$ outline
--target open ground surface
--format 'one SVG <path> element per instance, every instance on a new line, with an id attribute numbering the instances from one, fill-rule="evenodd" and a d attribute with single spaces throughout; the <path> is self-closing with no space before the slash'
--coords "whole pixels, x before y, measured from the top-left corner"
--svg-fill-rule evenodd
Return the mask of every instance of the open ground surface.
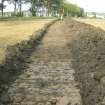
<path id="1" fill-rule="evenodd" d="M 11 85 L 8 91 L 9 96 L 11 97 L 12 103 L 13 105 L 17 104 L 24 105 L 68 105 L 82 105 L 81 101 L 80 90 L 76 87 L 78 84 L 74 79 L 74 74 L 75 72 L 73 68 L 72 69 L 70 49 L 67 45 L 68 43 L 69 31 L 69 27 L 67 26 L 66 25 L 65 21 L 58 21 L 58 22 L 51 26 L 42 42 L 38 47 L 35 52 L 34 51 L 30 58 L 32 62 L 28 64 L 28 67 L 23 74 L 21 74 L 17 80 Z"/>
<path id="2" fill-rule="evenodd" d="M 11 19 L 7 21 L 3 20 L 5 21 L 0 21 L 0 61 L 2 61 L 5 57 L 5 52 L 6 54 L 5 50 L 7 47 L 8 46 L 13 45 L 20 42 L 24 40 L 28 40 L 32 35 L 34 32 L 34 35 L 36 31 L 40 29 L 46 24 L 50 22 L 51 22 L 52 19 L 37 19 L 23 20 L 19 19 L 21 20 L 11 20 Z"/>
<path id="3" fill-rule="evenodd" d="M 84 24 L 74 20 L 68 19 L 63 20 L 65 21 L 59 21 L 52 25 L 49 29 L 44 38 L 35 49 L 36 50 L 32 50 L 30 57 L 26 58 L 26 63 L 27 65 L 21 74 L 16 78 L 12 82 L 9 86 L 4 83 L 4 84 L 1 89 L 4 89 L 0 98 L 0 102 L 4 104 L 1 105 L 10 105 L 7 103 L 11 103 L 13 105 L 105 105 L 105 31 L 99 28 L 94 27 L 91 25 Z M 15 65 L 13 65 L 13 67 L 18 67 Z M 16 64 L 21 65 L 19 62 Z M 4 74 L 4 78 L 5 76 L 7 74 Z M 15 69 L 12 71 L 15 72 Z"/>
<path id="4" fill-rule="evenodd" d="M 68 45 L 70 47 L 71 45 L 71 49 L 73 61 L 72 60 L 73 67 L 75 71 L 76 72 L 75 77 L 80 83 L 80 87 L 83 105 L 105 105 L 105 69 L 104 70 L 105 66 L 105 31 L 97 27 L 98 28 L 91 26 L 93 25 L 89 25 L 82 23 L 80 23 L 76 21 L 68 21 L 70 30 L 69 32 L 73 34 L 71 35 L 73 38 L 72 43 Z M 101 24 L 100 25 L 101 27 Z"/>
<path id="5" fill-rule="evenodd" d="M 88 24 L 92 25 L 96 27 L 98 27 L 104 30 L 105 30 L 105 19 L 90 19 L 78 18 L 79 19 L 75 19 L 75 20 Z"/>

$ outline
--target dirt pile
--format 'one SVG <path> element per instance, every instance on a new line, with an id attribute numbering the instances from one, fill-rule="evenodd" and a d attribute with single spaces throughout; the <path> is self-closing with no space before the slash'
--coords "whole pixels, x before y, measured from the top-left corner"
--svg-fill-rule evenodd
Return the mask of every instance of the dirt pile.
<path id="1" fill-rule="evenodd" d="M 72 53 L 73 61 L 72 59 L 73 67 L 74 69 L 75 67 L 76 73 L 75 75 L 77 80 L 79 80 L 80 84 L 81 94 L 83 101 L 83 105 L 105 105 L 105 69 L 105 31 L 102 30 L 98 28 L 96 28 L 90 25 L 84 24 L 74 21 L 70 21 L 69 23 L 70 29 L 69 31 L 73 32 L 74 36 L 74 40 L 72 40 L 72 44 L 68 44 L 69 47 L 72 47 L 71 51 Z"/>

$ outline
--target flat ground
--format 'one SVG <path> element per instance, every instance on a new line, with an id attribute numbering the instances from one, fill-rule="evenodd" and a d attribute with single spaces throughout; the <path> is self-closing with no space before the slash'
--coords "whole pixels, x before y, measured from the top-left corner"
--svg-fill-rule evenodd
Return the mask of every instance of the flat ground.
<path id="1" fill-rule="evenodd" d="M 94 25 L 92 26 L 98 27 L 104 30 L 105 30 L 105 20 L 103 19 L 89 19 L 77 18 L 79 19 L 74 19 L 76 20 L 84 23 Z"/>
<path id="2" fill-rule="evenodd" d="M 22 41 L 23 40 L 28 40 L 32 35 L 34 33 L 38 30 L 40 29 L 46 24 L 52 20 L 53 19 L 37 19 L 23 20 L 19 19 L 21 20 L 9 20 L 7 21 L 3 20 L 5 21 L 0 21 L 0 61 L 2 61 L 5 57 L 5 52 L 6 54 L 5 50 L 7 47 L 8 46 L 13 45 Z"/>

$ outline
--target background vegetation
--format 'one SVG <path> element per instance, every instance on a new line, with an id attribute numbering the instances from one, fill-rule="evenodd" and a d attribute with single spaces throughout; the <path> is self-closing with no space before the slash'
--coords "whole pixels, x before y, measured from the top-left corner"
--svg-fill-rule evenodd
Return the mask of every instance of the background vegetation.
<path id="1" fill-rule="evenodd" d="M 42 8 L 46 9 L 47 13 L 47 16 L 55 16 L 56 14 L 61 15 L 59 14 L 64 14 L 66 16 L 84 16 L 84 10 L 76 5 L 72 4 L 69 3 L 64 0 L 7 0 L 2 0 L 0 4 L 0 8 L 2 16 L 3 16 L 4 13 L 3 12 L 4 8 L 6 8 L 6 4 L 5 6 L 4 3 L 6 1 L 9 3 L 7 4 L 13 4 L 14 6 L 14 13 L 13 11 L 12 16 L 23 16 L 23 13 L 22 8 L 23 4 L 28 4 L 26 3 L 30 4 L 30 8 L 29 11 L 31 12 L 32 16 L 36 16 L 36 14 L 38 11 L 39 13 L 41 8 L 44 9 Z"/>

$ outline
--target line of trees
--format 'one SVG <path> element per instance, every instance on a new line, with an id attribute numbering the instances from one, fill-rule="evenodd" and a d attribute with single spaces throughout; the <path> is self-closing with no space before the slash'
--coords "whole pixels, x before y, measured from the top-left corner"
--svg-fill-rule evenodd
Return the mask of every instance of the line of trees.
<path id="1" fill-rule="evenodd" d="M 0 7 L 1 13 L 2 11 L 2 17 L 3 15 L 3 9 L 5 8 L 4 1 L 5 0 L 1 0 Z"/>
<path id="2" fill-rule="evenodd" d="M 20 15 L 21 17 L 22 13 L 22 4 L 28 3 L 27 2 L 27 0 L 1 0 L 0 7 L 0 9 L 3 17 L 4 10 L 6 7 L 7 6 L 3 4 L 6 2 L 8 2 L 8 5 L 11 4 L 15 5 L 14 6 L 14 15 L 18 14 L 17 13 L 17 9 L 20 11 L 18 12 Z"/>
<path id="3" fill-rule="evenodd" d="M 31 4 L 31 6 L 30 11 L 31 11 L 33 16 L 35 16 L 37 11 L 40 7 L 43 7 L 47 9 L 48 10 L 47 13 L 48 11 L 48 16 L 52 13 L 50 12 L 55 12 L 53 11 L 59 12 L 59 10 L 62 6 L 62 5 L 64 2 L 64 0 L 31 0 L 31 2 L 29 1 Z"/>
<path id="4" fill-rule="evenodd" d="M 82 17 L 84 16 L 84 9 L 79 7 L 80 6 L 74 5 L 76 4 L 64 3 L 63 6 L 64 6 L 65 14 L 69 16 L 73 16 Z"/>
<path id="5" fill-rule="evenodd" d="M 19 10 L 18 13 L 19 16 L 22 16 L 22 5 L 28 3 L 30 4 L 30 11 L 34 17 L 35 15 L 36 17 L 36 13 L 41 7 L 46 8 L 48 16 L 52 13 L 58 13 L 58 14 L 62 12 L 64 12 L 66 15 L 71 16 L 69 15 L 73 16 L 77 15 L 78 16 L 83 16 L 84 10 L 81 8 L 73 4 L 72 4 L 65 2 L 65 0 L 2 0 L 0 4 L 0 9 L 2 13 L 2 17 L 3 15 L 3 10 L 6 6 L 5 7 L 4 2 L 6 1 L 13 4 L 14 6 L 14 13 L 12 14 L 17 15 L 17 9 Z"/>

